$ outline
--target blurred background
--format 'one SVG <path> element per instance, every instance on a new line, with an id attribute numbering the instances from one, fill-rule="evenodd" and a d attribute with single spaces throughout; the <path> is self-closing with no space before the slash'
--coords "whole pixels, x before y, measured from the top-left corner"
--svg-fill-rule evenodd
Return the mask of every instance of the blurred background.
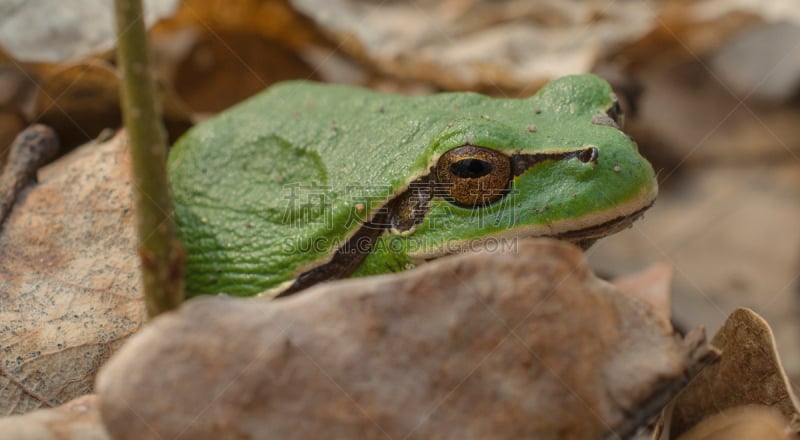
<path id="1" fill-rule="evenodd" d="M 448 90 L 472 90 L 499 97 L 529 96 L 550 79 L 571 73 L 594 72 L 611 82 L 624 104 L 626 127 L 658 172 L 661 191 L 655 206 L 629 230 L 601 241 L 586 252 L 599 275 L 614 278 L 665 260 L 674 266 L 673 319 L 684 330 L 703 324 L 711 336 L 736 307 L 749 307 L 765 317 L 774 330 L 780 354 L 797 390 L 800 379 L 800 144 L 800 3 L 796 0 L 580 0 L 542 1 L 518 0 L 161 0 L 145 2 L 165 121 L 172 140 L 196 122 L 282 80 L 298 78 L 359 85 L 393 93 L 425 94 Z M 112 53 L 114 41 L 110 3 L 104 0 L 6 0 L 0 3 L 0 164 L 5 160 L 9 143 L 21 129 L 35 120 L 55 127 L 62 139 L 64 153 L 119 127 L 118 76 Z"/>

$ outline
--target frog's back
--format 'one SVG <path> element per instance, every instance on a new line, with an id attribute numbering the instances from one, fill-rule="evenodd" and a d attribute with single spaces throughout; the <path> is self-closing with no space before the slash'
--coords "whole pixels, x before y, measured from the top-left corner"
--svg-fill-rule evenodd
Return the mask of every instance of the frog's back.
<path id="1" fill-rule="evenodd" d="M 335 249 L 344 243 L 381 204 L 427 170 L 436 153 L 472 141 L 498 145 L 498 149 L 524 148 L 533 152 L 540 147 L 559 148 L 580 145 L 584 134 L 579 130 L 561 130 L 563 123 L 556 119 L 563 113 L 590 115 L 602 111 L 610 102 L 610 87 L 598 78 L 586 75 L 551 84 L 538 101 L 554 110 L 539 115 L 530 100 L 495 99 L 472 93 L 449 93 L 418 97 L 393 96 L 353 87 L 295 81 L 278 84 L 190 130 L 175 146 L 169 157 L 170 182 L 177 221 L 187 249 L 187 294 L 224 292 L 237 295 L 251 295 L 289 282 L 302 272 L 325 262 Z"/>
<path id="2" fill-rule="evenodd" d="M 195 127 L 177 142 L 169 157 L 169 172 L 177 222 L 187 248 L 187 293 L 192 294 L 221 292 L 248 295 L 276 287 L 317 263 L 348 238 L 376 205 L 406 184 L 410 175 L 421 173 L 428 162 L 424 153 L 427 140 L 443 127 L 442 119 L 464 103 L 464 97 L 441 95 L 431 99 L 385 95 L 358 88 L 294 81 L 279 84 Z M 476 100 L 486 100 L 483 96 L 473 95 Z"/>

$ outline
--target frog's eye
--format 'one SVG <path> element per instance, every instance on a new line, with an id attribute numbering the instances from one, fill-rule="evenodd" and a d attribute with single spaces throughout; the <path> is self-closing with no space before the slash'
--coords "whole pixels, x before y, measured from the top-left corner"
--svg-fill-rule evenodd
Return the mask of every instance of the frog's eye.
<path id="1" fill-rule="evenodd" d="M 491 149 L 467 145 L 449 150 L 439 159 L 435 167 L 435 176 L 437 184 L 437 193 L 453 204 L 464 207 L 481 207 L 497 201 L 508 192 L 512 178 L 510 157 L 504 154 Z"/>

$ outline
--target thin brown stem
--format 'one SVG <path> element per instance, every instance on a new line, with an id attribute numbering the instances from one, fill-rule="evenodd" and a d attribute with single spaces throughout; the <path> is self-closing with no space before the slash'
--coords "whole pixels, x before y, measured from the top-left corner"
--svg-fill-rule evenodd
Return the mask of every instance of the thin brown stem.
<path id="1" fill-rule="evenodd" d="M 167 151 L 165 131 L 161 121 L 153 78 L 149 65 L 146 36 L 141 0 L 115 0 L 118 45 L 117 56 L 123 79 L 121 91 L 124 124 L 127 130 L 130 145 L 135 186 L 135 197 L 143 286 L 148 314 L 150 318 L 178 306 L 183 298 L 183 274 L 184 252 L 181 243 L 177 240 L 167 185 L 166 164 Z"/>

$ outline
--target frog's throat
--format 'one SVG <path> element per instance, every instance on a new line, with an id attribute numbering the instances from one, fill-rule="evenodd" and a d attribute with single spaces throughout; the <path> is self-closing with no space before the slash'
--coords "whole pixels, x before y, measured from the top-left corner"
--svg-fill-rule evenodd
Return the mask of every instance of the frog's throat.
<path id="1" fill-rule="evenodd" d="M 515 239 L 533 237 L 549 237 L 568 241 L 586 249 L 599 239 L 630 227 L 638 219 L 653 205 L 658 189 L 654 187 L 652 191 L 645 193 L 623 204 L 603 212 L 590 214 L 583 217 L 564 220 L 544 225 L 534 225 L 518 227 L 477 239 L 470 239 L 448 243 L 441 247 L 428 249 L 407 254 L 415 264 L 456 253 L 474 250 L 494 248 L 499 249 L 508 249 Z M 486 246 L 490 241 L 492 246 Z"/>

